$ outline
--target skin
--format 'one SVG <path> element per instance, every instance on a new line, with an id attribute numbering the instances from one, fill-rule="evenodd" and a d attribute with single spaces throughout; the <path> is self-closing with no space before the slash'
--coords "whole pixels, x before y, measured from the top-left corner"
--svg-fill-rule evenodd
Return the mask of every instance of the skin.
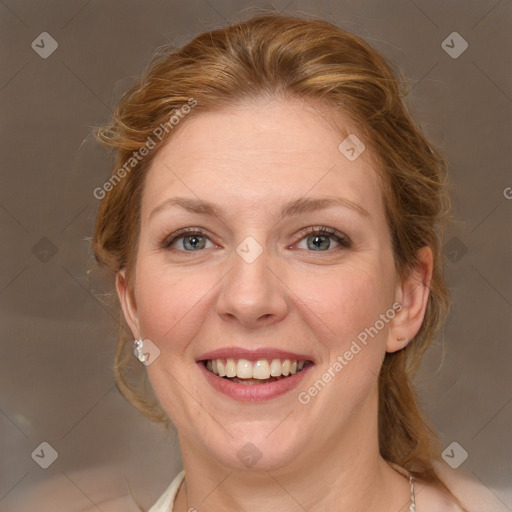
<path id="1" fill-rule="evenodd" d="M 147 368 L 155 393 L 177 429 L 187 480 L 181 487 L 173 510 L 182 512 L 192 507 L 199 511 L 300 511 L 340 510 L 385 512 L 403 510 L 410 498 L 409 483 L 379 456 L 377 420 L 378 374 L 385 353 L 400 350 L 419 330 L 425 313 L 432 270 L 432 252 L 427 248 L 420 250 L 418 268 L 402 283 L 397 276 L 377 172 L 368 149 L 351 162 L 337 148 L 347 134 L 354 133 L 364 140 L 342 114 L 334 120 L 323 106 L 295 100 L 263 100 L 243 103 L 228 110 L 200 114 L 186 119 L 152 161 L 141 199 L 141 225 L 133 294 L 126 287 L 123 271 L 118 274 L 117 289 L 126 318 L 135 338 L 149 339 L 160 349 L 160 356 Z M 194 361 L 204 352 L 234 345 L 254 349 L 271 347 L 310 355 L 315 365 L 297 389 L 268 402 L 240 403 L 212 389 Z M 378 320 L 397 301 L 403 308 L 307 405 L 299 404 L 296 394 L 309 388 L 355 340 L 358 334 Z M 365 215 L 342 205 L 277 220 L 279 208 L 295 198 L 340 196 L 365 209 Z M 175 195 L 211 201 L 223 209 L 223 218 L 191 213 L 179 208 L 164 208 L 150 216 L 156 207 Z M 304 229 L 312 226 L 328 226 L 350 237 L 351 247 L 342 246 L 329 237 L 317 251 Z M 184 227 L 201 228 L 207 232 L 198 250 L 182 244 L 192 240 L 181 238 L 165 249 L 160 241 Z M 426 487 L 417 500 L 418 510 L 450 510 L 435 490 Z M 235 248 L 249 235 L 264 249 L 251 265 L 239 256 Z M 246 468 L 236 455 L 239 449 L 250 441 L 263 455 L 254 467 Z"/>

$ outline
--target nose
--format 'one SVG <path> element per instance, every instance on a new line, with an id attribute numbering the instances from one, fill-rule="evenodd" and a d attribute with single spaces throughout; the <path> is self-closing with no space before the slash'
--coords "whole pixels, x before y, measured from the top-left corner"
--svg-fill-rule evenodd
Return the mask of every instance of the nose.
<path id="1" fill-rule="evenodd" d="M 242 253 L 233 253 L 232 267 L 221 282 L 221 289 L 217 302 L 217 312 L 225 321 L 236 322 L 248 329 L 254 329 L 280 321 L 286 316 L 288 310 L 286 278 L 282 266 L 278 265 L 277 261 L 269 255 L 268 251 L 264 250 L 253 262 Z"/>

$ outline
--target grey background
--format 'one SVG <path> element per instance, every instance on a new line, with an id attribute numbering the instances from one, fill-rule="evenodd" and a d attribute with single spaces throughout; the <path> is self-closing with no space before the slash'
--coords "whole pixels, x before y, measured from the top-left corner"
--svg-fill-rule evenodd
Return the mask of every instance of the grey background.
<path id="1" fill-rule="evenodd" d="M 117 510 L 108 500 L 131 489 L 143 507 L 149 507 L 182 467 L 174 433 L 148 422 L 123 399 L 114 387 L 111 369 L 117 328 L 108 300 L 97 297 L 106 290 L 100 277 L 88 281 L 86 271 L 91 258 L 89 242 L 98 203 L 91 192 L 109 176 L 110 159 L 91 137 L 91 129 L 105 122 L 115 101 L 142 70 L 156 47 L 171 41 L 180 46 L 197 33 L 249 15 L 253 6 L 308 13 L 327 19 L 363 37 L 402 68 L 412 87 L 408 102 L 415 120 L 448 157 L 456 223 L 451 226 L 446 249 L 454 306 L 442 335 L 427 355 L 415 382 L 445 447 L 456 440 L 470 455 L 460 468 L 482 483 L 504 510 L 512 510 L 512 449 L 511 307 L 512 303 L 510 222 L 512 215 L 511 137 L 512 81 L 510 69 L 512 6 L 510 0 L 454 1 L 409 0 L 236 2 L 227 0 L 157 1 L 40 1 L 0 0 L 1 63 L 0 78 L 2 186 L 0 190 L 0 223 L 2 230 L 0 289 L 2 332 L 0 367 L 0 511 L 25 511 L 23 500 L 33 495 L 38 511 Z M 441 43 L 455 30 L 470 44 L 467 50 L 455 60 L 444 51 Z M 30 455 L 45 440 L 60 456 L 48 469 L 41 469 Z M 42 32 L 47 32 L 59 43 L 56 51 L 44 60 L 30 46 Z"/>

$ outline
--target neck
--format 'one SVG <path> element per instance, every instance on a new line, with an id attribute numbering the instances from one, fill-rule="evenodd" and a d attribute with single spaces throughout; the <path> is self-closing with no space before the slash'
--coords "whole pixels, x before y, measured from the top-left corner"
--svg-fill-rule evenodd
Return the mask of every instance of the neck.
<path id="1" fill-rule="evenodd" d="M 177 512 L 185 512 L 191 509 L 219 512 L 227 510 L 235 510 L 243 512 L 255 512 L 272 510 L 282 512 L 305 510 L 312 512 L 331 510 L 358 512 L 368 511 L 383 512 L 401 509 L 410 497 L 409 481 L 391 468 L 379 455 L 377 420 L 372 423 L 355 419 L 342 433 L 336 431 L 332 436 L 319 435 L 314 441 L 321 441 L 320 445 L 306 447 L 289 465 L 265 470 L 253 468 L 241 470 L 228 467 L 209 457 L 196 445 L 180 437 L 183 465 L 185 470 L 186 480 L 180 491 L 173 510 Z M 376 400 L 372 400 L 371 408 L 376 412 L 369 417 L 377 418 L 376 409 Z"/>

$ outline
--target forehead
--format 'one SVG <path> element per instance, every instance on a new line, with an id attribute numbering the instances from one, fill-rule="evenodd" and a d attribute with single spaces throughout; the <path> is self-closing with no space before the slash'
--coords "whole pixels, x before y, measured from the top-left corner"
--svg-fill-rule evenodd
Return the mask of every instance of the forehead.
<path id="1" fill-rule="evenodd" d="M 176 195 L 207 199 L 219 204 L 238 206 L 253 206 L 260 209 L 283 203 L 288 199 L 306 196 L 338 195 L 375 211 L 382 207 L 378 176 L 369 151 L 365 149 L 355 160 L 347 158 L 346 148 L 352 146 L 358 152 L 357 140 L 363 140 L 347 117 L 323 105 L 299 100 L 259 100 L 239 104 L 228 109 L 198 113 L 182 120 L 182 124 L 155 156 L 147 174 L 142 205 L 142 216 L 146 217 L 155 204 Z"/>

